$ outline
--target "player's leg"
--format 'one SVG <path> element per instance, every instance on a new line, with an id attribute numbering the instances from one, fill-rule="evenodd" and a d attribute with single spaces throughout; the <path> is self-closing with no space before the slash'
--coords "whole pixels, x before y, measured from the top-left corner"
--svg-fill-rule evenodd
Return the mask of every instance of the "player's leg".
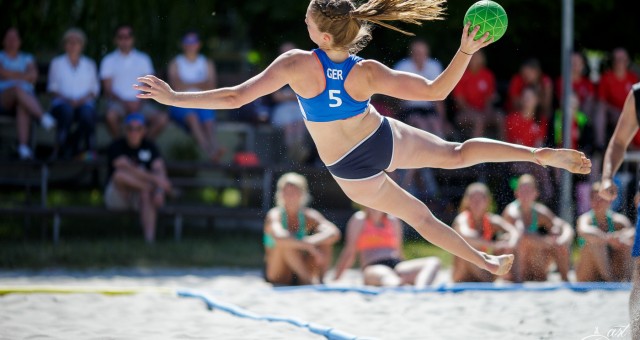
<path id="1" fill-rule="evenodd" d="M 354 201 L 365 206 L 388 213 L 403 220 L 414 228 L 428 241 L 476 265 L 493 273 L 503 274 L 509 271 L 513 260 L 513 256 L 494 256 L 478 251 L 470 246 L 464 239 L 451 228 L 436 218 L 431 212 L 426 205 L 404 190 L 384 173 L 383 173 L 375 177 L 364 180 L 357 180 L 353 181 L 336 178 L 337 182 L 346 194 Z"/>
<path id="2" fill-rule="evenodd" d="M 389 119 L 394 133 L 394 155 L 390 169 L 405 168 L 417 168 L 430 167 L 451 169 L 466 167 L 487 162 L 505 162 L 524 161 L 533 162 L 537 160 L 543 164 L 564 169 L 577 173 L 589 173 L 592 164 L 583 153 L 574 150 L 564 149 L 551 149 L 545 148 L 537 150 L 534 159 L 533 148 L 503 142 L 485 138 L 474 138 L 461 143 L 448 142 L 436 136 L 393 119 Z"/>

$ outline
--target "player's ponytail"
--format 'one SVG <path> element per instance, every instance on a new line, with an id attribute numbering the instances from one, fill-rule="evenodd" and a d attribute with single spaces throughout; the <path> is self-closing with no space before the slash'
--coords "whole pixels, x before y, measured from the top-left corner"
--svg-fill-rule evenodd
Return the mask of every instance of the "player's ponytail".
<path id="1" fill-rule="evenodd" d="M 379 25 L 399 32 L 408 35 L 412 34 L 388 23 L 388 21 L 399 21 L 414 24 L 421 25 L 421 21 L 442 19 L 445 0 L 370 0 L 356 8 L 350 0 L 312 0 L 310 7 L 313 18 L 321 32 L 330 33 L 334 39 L 334 47 L 347 49 L 352 53 L 356 53 L 366 46 L 371 39 L 371 23 Z"/>

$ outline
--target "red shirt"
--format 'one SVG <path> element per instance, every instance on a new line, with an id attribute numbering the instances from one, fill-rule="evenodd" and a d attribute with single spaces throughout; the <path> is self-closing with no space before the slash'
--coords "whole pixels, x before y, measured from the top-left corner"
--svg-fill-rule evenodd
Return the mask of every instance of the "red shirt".
<path id="1" fill-rule="evenodd" d="M 514 75 L 511 80 L 509 85 L 508 94 L 509 99 L 506 106 L 508 111 L 512 111 L 516 109 L 512 107 L 513 99 L 521 96 L 523 90 L 527 85 L 521 75 L 519 74 Z M 542 73 L 541 80 L 541 88 L 544 88 L 548 86 L 552 86 L 552 81 L 550 77 Z"/>
<path id="2" fill-rule="evenodd" d="M 586 99 L 591 96 L 595 95 L 595 87 L 588 77 L 582 76 L 578 79 L 572 81 L 572 88 L 574 92 L 577 96 L 580 103 L 583 104 Z M 562 83 L 562 77 L 558 77 L 556 84 L 556 94 L 559 101 L 561 101 L 563 92 Z"/>
<path id="3" fill-rule="evenodd" d="M 598 93 L 599 99 L 602 100 L 620 110 L 622 110 L 627 96 L 633 84 L 639 81 L 638 80 L 637 76 L 631 72 L 627 72 L 625 76 L 621 79 L 618 79 L 612 71 L 606 71 L 602 76 L 599 84 Z"/>
<path id="4" fill-rule="evenodd" d="M 506 116 L 506 136 L 507 142 L 519 144 L 531 147 L 538 147 L 542 146 L 547 135 L 548 125 L 546 119 L 542 118 L 540 124 L 534 119 L 530 119 L 523 117 L 520 113 L 512 112 Z"/>
<path id="5" fill-rule="evenodd" d="M 477 72 L 473 72 L 467 69 L 458 83 L 453 92 L 454 97 L 463 99 L 469 107 L 478 110 L 483 110 L 487 107 L 487 102 L 491 99 L 495 92 L 495 76 L 488 68 L 483 68 Z"/>

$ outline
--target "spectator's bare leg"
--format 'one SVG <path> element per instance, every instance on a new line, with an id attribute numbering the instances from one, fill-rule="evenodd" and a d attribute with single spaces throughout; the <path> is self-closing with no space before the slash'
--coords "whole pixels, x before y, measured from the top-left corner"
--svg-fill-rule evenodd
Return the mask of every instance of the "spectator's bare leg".
<path id="1" fill-rule="evenodd" d="M 140 214 L 141 222 L 143 229 L 145 240 L 148 243 L 153 243 L 155 239 L 155 234 L 157 215 L 157 209 L 152 197 L 152 190 L 144 190 L 140 192 Z"/>
<path id="2" fill-rule="evenodd" d="M 19 106 L 23 106 L 27 111 L 30 114 L 39 119 L 41 118 L 44 112 L 40 104 L 37 99 L 33 94 L 29 93 L 18 87 L 16 90 L 17 101 Z"/>
<path id="3" fill-rule="evenodd" d="M 16 124 L 18 141 L 20 145 L 28 145 L 30 132 L 31 118 L 27 110 L 21 105 L 17 105 L 16 110 Z"/>
<path id="4" fill-rule="evenodd" d="M 0 105 L 4 108 L 8 110 L 10 110 L 14 108 L 16 104 L 17 99 L 16 88 L 12 87 L 5 90 L 0 93 Z"/>
<path id="5" fill-rule="evenodd" d="M 556 245 L 553 249 L 553 255 L 559 272 L 563 281 L 567 282 L 569 281 L 568 274 L 570 267 L 570 252 L 568 246 L 560 245 Z"/>
<path id="6" fill-rule="evenodd" d="M 213 150 L 210 140 L 209 140 L 204 128 L 200 121 L 196 113 L 191 113 L 185 117 L 185 121 L 194 138 L 198 144 L 200 148 L 207 156 L 211 154 Z"/>
<path id="7" fill-rule="evenodd" d="M 384 265 L 372 265 L 366 267 L 363 272 L 364 282 L 365 285 L 373 286 L 394 287 L 402 285 L 402 280 L 398 274 L 392 269 Z"/>
<path id="8" fill-rule="evenodd" d="M 436 257 L 429 257 L 425 258 L 419 258 L 401 262 L 395 267 L 395 271 L 399 274 L 402 279 L 404 284 L 411 284 L 418 288 L 423 288 L 431 284 L 435 278 L 440 267 L 440 260 Z"/>

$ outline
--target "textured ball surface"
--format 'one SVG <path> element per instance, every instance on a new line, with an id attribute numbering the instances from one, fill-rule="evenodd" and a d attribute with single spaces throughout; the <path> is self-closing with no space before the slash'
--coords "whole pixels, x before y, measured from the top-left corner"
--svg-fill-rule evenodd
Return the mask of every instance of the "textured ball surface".
<path id="1" fill-rule="evenodd" d="M 495 2 L 490 0 L 482 0 L 475 3 L 468 9 L 464 18 L 463 26 L 468 22 L 471 22 L 470 32 L 472 30 L 477 26 L 481 26 L 474 39 L 477 40 L 487 32 L 489 32 L 489 38 L 493 38 L 494 42 L 501 38 L 506 31 L 508 24 L 507 14 L 502 6 Z"/>

